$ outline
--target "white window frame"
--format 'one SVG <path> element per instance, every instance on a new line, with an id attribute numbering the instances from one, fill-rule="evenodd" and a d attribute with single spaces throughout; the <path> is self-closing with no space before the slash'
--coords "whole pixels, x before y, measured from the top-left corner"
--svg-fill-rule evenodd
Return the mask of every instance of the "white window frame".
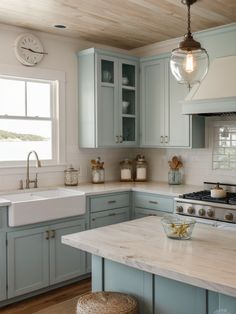
<path id="1" fill-rule="evenodd" d="M 37 81 L 42 82 L 48 81 L 52 82 L 51 89 L 51 95 L 54 99 L 51 99 L 51 116 L 50 120 L 52 121 L 52 155 L 53 159 L 49 160 L 42 160 L 42 166 L 64 166 L 66 158 L 65 149 L 65 72 L 61 71 L 51 70 L 39 68 L 24 67 L 18 66 L 4 65 L 0 64 L 0 76 L 8 78 L 24 80 L 29 81 Z M 26 161 L 0 161 L 0 168 L 14 168 L 18 167 L 20 168 L 25 167 Z M 38 118 L 30 117 L 29 118 L 22 116 L 9 116 L 6 118 L 12 119 L 16 118 L 20 119 L 41 120 L 49 120 L 47 119 Z M 25 155 L 25 160 L 27 157 Z M 40 159 L 40 152 L 39 157 Z"/>

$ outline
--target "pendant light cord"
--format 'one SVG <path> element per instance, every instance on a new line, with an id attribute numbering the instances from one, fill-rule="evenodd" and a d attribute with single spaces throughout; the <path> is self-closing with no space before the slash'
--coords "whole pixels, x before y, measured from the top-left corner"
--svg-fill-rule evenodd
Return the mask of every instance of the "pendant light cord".
<path id="1" fill-rule="evenodd" d="M 188 16 L 188 37 L 191 37 L 192 36 L 191 31 L 191 18 L 190 7 L 191 7 L 190 3 L 187 2 Z"/>

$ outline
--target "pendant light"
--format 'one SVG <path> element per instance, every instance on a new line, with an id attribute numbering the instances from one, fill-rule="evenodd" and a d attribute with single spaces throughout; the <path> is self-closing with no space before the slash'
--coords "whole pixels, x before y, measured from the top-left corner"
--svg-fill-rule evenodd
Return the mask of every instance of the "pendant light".
<path id="1" fill-rule="evenodd" d="M 209 59 L 206 49 L 202 48 L 200 43 L 195 40 L 194 39 L 191 32 L 191 20 L 190 9 L 191 5 L 198 0 L 180 0 L 185 5 L 187 5 L 188 13 L 188 24 L 187 33 L 184 38 L 184 40 L 179 43 L 179 47 L 173 50 L 171 55 L 170 64 L 171 71 L 174 76 L 179 83 L 183 84 L 187 84 L 189 88 L 193 85 L 200 82 L 206 75 L 208 71 L 209 65 Z"/>

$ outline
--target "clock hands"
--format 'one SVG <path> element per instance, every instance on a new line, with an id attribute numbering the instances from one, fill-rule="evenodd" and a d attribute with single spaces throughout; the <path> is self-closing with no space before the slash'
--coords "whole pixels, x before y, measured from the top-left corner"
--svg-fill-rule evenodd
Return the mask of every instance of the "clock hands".
<path id="1" fill-rule="evenodd" d="M 34 53 L 47 55 L 49 53 L 45 52 L 36 51 L 32 49 L 30 49 L 32 48 L 21 47 L 21 48 L 29 51 Z"/>

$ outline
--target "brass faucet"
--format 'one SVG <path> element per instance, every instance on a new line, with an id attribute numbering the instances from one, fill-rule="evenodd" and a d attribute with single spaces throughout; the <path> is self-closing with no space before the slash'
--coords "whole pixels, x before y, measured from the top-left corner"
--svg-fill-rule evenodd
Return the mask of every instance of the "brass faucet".
<path id="1" fill-rule="evenodd" d="M 27 170 L 26 185 L 26 189 L 29 189 L 30 187 L 30 183 L 34 183 L 34 188 L 37 188 L 38 186 L 37 172 L 36 175 L 35 180 L 30 180 L 29 169 L 29 159 L 31 154 L 34 153 L 34 154 L 36 158 L 36 167 L 41 167 L 41 162 L 38 157 L 38 153 L 37 155 L 36 151 L 31 151 L 28 153 L 27 160 Z"/>

